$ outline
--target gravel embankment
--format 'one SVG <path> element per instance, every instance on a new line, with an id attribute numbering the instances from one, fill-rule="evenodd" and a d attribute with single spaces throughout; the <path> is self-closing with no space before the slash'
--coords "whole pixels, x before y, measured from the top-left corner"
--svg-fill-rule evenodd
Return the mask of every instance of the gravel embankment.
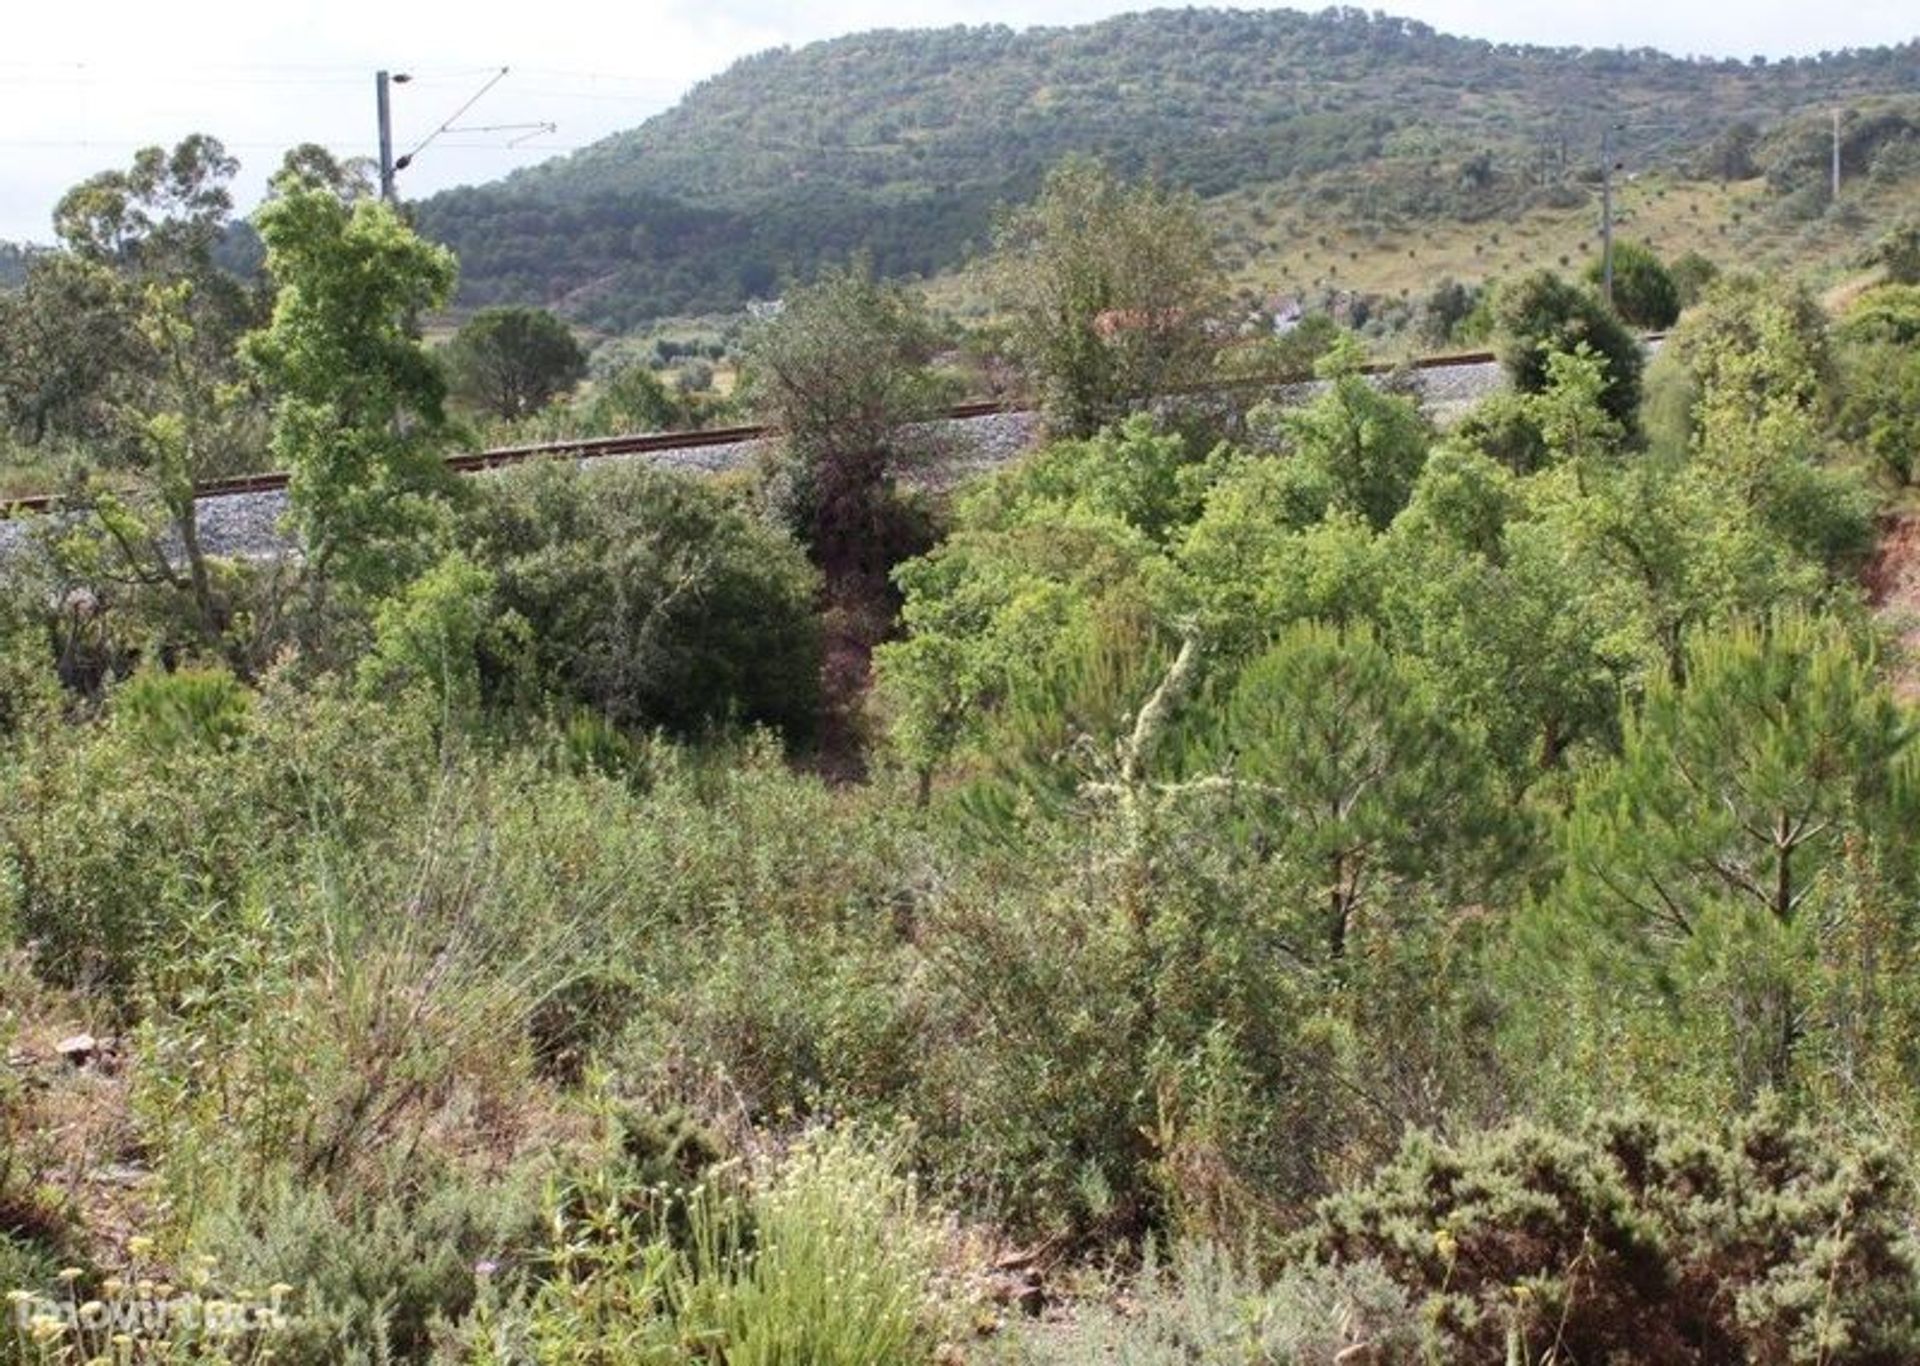
<path id="1" fill-rule="evenodd" d="M 1038 432 L 1036 417 L 1025 412 L 928 423 L 915 431 L 920 452 L 905 477 L 908 483 L 925 488 L 944 488 L 1014 459 L 1031 445 Z M 210 555 L 258 559 L 286 553 L 291 544 L 277 526 L 285 509 L 285 493 L 268 491 L 203 498 L 200 511 L 202 541 Z M 1442 425 L 1502 385 L 1498 365 L 1481 364 L 1413 372 L 1428 413 Z M 644 459 L 659 467 L 702 473 L 720 473 L 750 466 L 765 443 L 749 442 L 601 458 L 609 460 Z M 0 558 L 22 546 L 34 527 L 48 525 L 43 517 L 26 517 L 0 522 Z M 1283 401 L 1303 401 L 1324 387 L 1317 382 L 1276 389 L 1275 396 Z"/>

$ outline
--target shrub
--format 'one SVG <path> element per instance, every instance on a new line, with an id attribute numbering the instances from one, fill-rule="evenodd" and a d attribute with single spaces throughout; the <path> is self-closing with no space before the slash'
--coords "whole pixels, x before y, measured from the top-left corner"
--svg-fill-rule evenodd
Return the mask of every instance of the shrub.
<path id="1" fill-rule="evenodd" d="M 464 524 L 471 558 L 495 577 L 494 606 L 501 619 L 521 623 L 523 631 L 482 643 L 481 682 L 496 697 L 513 697 L 530 661 L 539 686 L 591 709 L 627 731 L 663 727 L 682 734 L 727 721 L 769 724 L 796 738 L 808 734 L 817 704 L 819 645 L 812 610 L 816 581 L 798 546 L 725 503 L 719 493 L 693 479 L 632 464 L 607 464 L 586 472 L 554 462 L 489 481 Z"/>
<path id="2" fill-rule="evenodd" d="M 1076 1309 L 1069 1328 L 1053 1323 L 1017 1330 L 994 1358 L 1022 1366 L 1186 1366 L 1196 1362 L 1261 1366 L 1316 1366 L 1344 1359 L 1384 1362 L 1413 1361 L 1419 1346 L 1419 1326 L 1404 1290 L 1375 1265 L 1288 1268 L 1272 1285 L 1263 1285 L 1231 1256 L 1211 1243 L 1184 1243 L 1164 1265 L 1151 1256 L 1137 1278 Z"/>
<path id="3" fill-rule="evenodd" d="M 1549 386 L 1547 358 L 1555 352 L 1574 352 L 1583 341 L 1607 361 L 1607 383 L 1602 402 L 1610 416 L 1630 429 L 1637 418 L 1644 356 L 1639 342 L 1601 301 L 1587 291 L 1544 269 L 1503 287 L 1496 299 L 1495 314 L 1500 359 L 1517 389 L 1524 393 L 1542 392 Z"/>
<path id="4" fill-rule="evenodd" d="M 132 732 L 142 746 L 164 752 L 194 745 L 217 749 L 229 747 L 245 733 L 251 698 L 244 686 L 224 669 L 183 669 L 168 673 L 147 667 L 134 675 L 114 693 L 115 717 Z"/>
<path id="5" fill-rule="evenodd" d="M 1631 241 L 1618 241 L 1613 249 L 1613 307 L 1624 321 L 1640 329 L 1659 330 L 1669 327 L 1677 319 L 1681 306 L 1679 287 L 1672 273 L 1647 245 Z M 1604 281 L 1604 263 L 1597 259 L 1586 270 L 1588 284 L 1597 287 Z"/>
<path id="6" fill-rule="evenodd" d="M 1576 1135 L 1555 1134 L 1520 1123 L 1452 1142 L 1416 1134 L 1396 1158 L 1362 1186 L 1326 1201 L 1300 1243 L 1313 1259 L 1332 1267 L 1377 1263 L 1421 1302 L 1434 1352 L 1458 1360 L 1628 1360 L 1655 1365 L 1712 1361 L 1891 1363 L 1909 1360 L 1920 1347 L 1920 1269 L 1902 1215 L 1903 1184 L 1893 1155 L 1883 1150 L 1844 1151 L 1765 1108 L 1721 1132 L 1637 1115 L 1600 1119 Z"/>
<path id="7" fill-rule="evenodd" d="M 390 1361 L 425 1361 L 435 1340 L 470 1311 L 480 1291 L 476 1266 L 491 1264 L 513 1271 L 543 1247 L 539 1203 L 524 1181 L 477 1186 L 440 1182 L 412 1195 L 387 1194 L 344 1209 L 326 1193 L 282 1171 L 243 1201 L 207 1216 L 195 1231 L 193 1249 L 216 1258 L 221 1279 L 242 1286 L 291 1285 L 289 1328 L 274 1345 L 277 1360 L 297 1366 L 381 1366 Z"/>
<path id="8" fill-rule="evenodd" d="M 899 1152 L 887 1145 L 872 1149 L 845 1135 L 819 1134 L 736 1196 L 708 1186 L 686 1195 L 690 1228 L 683 1248 L 656 1232 L 619 1197 L 608 1210 L 560 1216 L 555 1225 L 554 1274 L 525 1301 L 477 1323 L 481 1360 L 614 1361 L 667 1366 L 695 1357 L 749 1366 L 895 1366 L 931 1357 L 938 1326 L 929 1289 L 937 1245 L 910 1183 L 898 1174 Z"/>

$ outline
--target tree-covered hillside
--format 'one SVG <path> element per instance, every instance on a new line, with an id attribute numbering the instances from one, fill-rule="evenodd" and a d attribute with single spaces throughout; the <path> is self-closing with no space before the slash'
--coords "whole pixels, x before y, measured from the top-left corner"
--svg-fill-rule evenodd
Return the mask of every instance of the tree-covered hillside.
<path id="1" fill-rule="evenodd" d="M 664 313 L 729 307 L 859 249 L 885 274 L 932 273 L 961 260 L 983 237 L 998 203 L 1028 198 L 1044 170 L 1068 152 L 1094 152 L 1128 173 L 1152 172 L 1211 197 L 1273 183 L 1369 214 L 1474 220 L 1571 200 L 1596 167 L 1601 127 L 1618 119 L 1620 156 L 1630 165 L 1769 173 L 1770 191 L 1783 196 L 1824 183 L 1826 165 L 1793 139 L 1767 136 L 1797 116 L 1838 103 L 1855 110 L 1920 85 L 1920 43 L 1780 62 L 1696 61 L 1653 52 L 1531 48 L 1441 35 L 1424 24 L 1354 10 L 1246 12 L 1190 9 L 1130 15 L 1086 27 L 874 32 L 745 59 L 645 125 L 493 185 L 444 193 L 420 205 L 421 226 L 461 255 L 464 303 L 555 303 L 580 319 L 619 326 Z M 1865 175 L 1890 144 L 1920 164 L 1920 115 L 1903 104 L 1849 116 L 1847 172 Z"/>

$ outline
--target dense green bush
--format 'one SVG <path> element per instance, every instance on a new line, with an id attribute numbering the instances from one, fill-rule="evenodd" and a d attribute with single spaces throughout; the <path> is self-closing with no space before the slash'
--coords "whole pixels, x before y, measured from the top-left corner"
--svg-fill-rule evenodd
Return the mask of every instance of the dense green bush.
<path id="1" fill-rule="evenodd" d="M 1626 323 L 1643 330 L 1658 331 L 1671 326 L 1678 317 L 1682 304 L 1679 285 L 1667 267 L 1649 247 L 1629 239 L 1614 243 L 1612 265 L 1612 307 Z M 1603 262 L 1596 260 L 1586 270 L 1586 280 L 1597 289 L 1602 285 L 1605 272 Z"/>
<path id="2" fill-rule="evenodd" d="M 1902 484 L 1912 482 L 1920 456 L 1920 286 L 1888 285 L 1866 291 L 1852 305 L 1838 330 L 1837 360 L 1841 395 L 1837 421 L 1840 434 L 1865 452 L 1885 475 Z"/>
<path id="3" fill-rule="evenodd" d="M 795 739 L 809 734 L 818 697 L 818 629 L 812 614 L 815 578 L 797 546 L 731 506 L 710 486 L 635 464 L 609 464 L 585 472 L 550 462 L 490 481 L 465 516 L 460 534 L 473 561 L 493 577 L 494 630 L 481 638 L 480 683 L 490 695 L 509 701 L 565 696 L 633 732 L 662 727 L 685 734 L 728 722 L 773 724 Z"/>
<path id="4" fill-rule="evenodd" d="M 1851 1152 L 1765 1109 L 1722 1130 L 1637 1115 L 1600 1119 L 1567 1137 L 1518 1124 L 1451 1142 L 1417 1134 L 1394 1160 L 1362 1185 L 1325 1203 L 1299 1241 L 1303 1251 L 1327 1265 L 1379 1266 L 1419 1301 L 1432 1353 L 1460 1360 L 1625 1360 L 1661 1364 L 1730 1361 L 1896 1363 L 1920 1351 L 1920 1265 L 1902 1211 L 1906 1188 L 1894 1157 L 1880 1148 Z"/>
<path id="5" fill-rule="evenodd" d="M 1516 388 L 1525 393 L 1539 392 L 1548 386 L 1547 359 L 1553 352 L 1571 352 L 1583 342 L 1604 358 L 1607 368 L 1603 407 L 1617 421 L 1630 427 L 1637 421 L 1643 356 L 1641 345 L 1604 304 L 1583 288 L 1543 269 L 1504 286 L 1494 302 L 1499 356 Z"/>

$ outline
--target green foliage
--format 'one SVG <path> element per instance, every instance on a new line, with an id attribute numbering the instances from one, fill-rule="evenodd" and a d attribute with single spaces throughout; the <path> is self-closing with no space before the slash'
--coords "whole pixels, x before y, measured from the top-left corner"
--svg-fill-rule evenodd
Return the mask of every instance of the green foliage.
<path id="1" fill-rule="evenodd" d="M 1196 508 L 1203 471 L 1178 437 L 1158 434 L 1143 416 L 1084 442 L 1057 442 L 997 475 L 962 500 L 953 534 L 932 553 L 901 565 L 894 575 L 904 597 L 900 615 L 910 634 L 875 651 L 881 691 L 895 717 L 894 740 L 902 756 L 924 779 L 981 735 L 998 710 L 1013 699 L 1065 682 L 1061 672 L 1088 658 L 1109 629 L 1135 619 L 1156 537 L 1167 535 Z"/>
<path id="2" fill-rule="evenodd" d="M 1837 363 L 1841 398 L 1835 424 L 1841 436 L 1868 455 L 1880 471 L 1902 485 L 1912 482 L 1920 455 L 1920 286 L 1887 285 L 1867 291 L 1855 301 L 1838 330 Z"/>
<path id="3" fill-rule="evenodd" d="M 169 150 L 154 145 L 138 151 L 129 170 L 101 172 L 69 190 L 56 207 L 53 226 L 65 246 L 82 259 L 135 270 L 146 275 L 173 273 L 186 261 L 208 258 L 233 204 L 227 185 L 239 168 L 216 138 L 194 133 Z"/>
<path id="4" fill-rule="evenodd" d="M 48 254 L 32 261 L 21 289 L 0 292 L 0 407 L 14 436 L 33 446 L 56 436 L 96 437 L 111 429 L 115 384 L 137 349 L 126 288 L 109 267 L 63 254 Z"/>
<path id="5" fill-rule="evenodd" d="M 818 694 L 818 629 L 811 612 L 816 578 L 791 540 L 728 505 L 721 493 L 689 477 L 653 470 L 639 464 L 610 464 L 585 471 L 555 461 L 501 476 L 477 491 L 458 529 L 469 567 L 446 567 L 418 591 L 444 630 L 451 611 L 464 638 L 480 647 L 479 679 L 483 692 L 505 703 L 561 696 L 636 734 L 659 726 L 684 733 L 727 722 L 776 725 L 795 739 L 809 734 Z M 486 612 L 468 602 L 484 576 L 492 581 Z M 448 678 L 465 677 L 463 662 Z"/>
<path id="6" fill-rule="evenodd" d="M 1882 268 L 1889 283 L 1910 286 L 1920 285 L 1920 223 L 1906 222 L 1893 228 L 1875 244 L 1874 262 Z"/>
<path id="7" fill-rule="evenodd" d="M 6 782 L 33 799 L 0 804 L 0 847 L 6 850 L 16 928 L 49 981 L 99 984 L 116 1004 L 127 1003 L 146 974 L 165 968 L 191 937 L 240 915 L 249 884 L 315 833 L 363 832 L 398 789 L 423 781 L 422 754 L 409 750 L 408 729 L 382 711 L 380 728 L 370 734 L 368 713 L 321 699 L 295 700 L 276 688 L 246 708 L 230 679 L 216 673 L 190 675 L 181 684 L 160 676 L 135 685 L 128 713 L 111 724 L 37 731 L 8 765 Z"/>
<path id="8" fill-rule="evenodd" d="M 1196 201 L 1149 183 L 1131 185 L 1097 161 L 1069 160 L 1053 169 L 1034 205 L 1005 216 L 996 229 L 991 284 L 1001 307 L 1012 317 L 1012 344 L 1055 432 L 1086 438 L 1148 398 L 1203 376 L 1210 359 L 1207 330 L 1220 305 L 1221 273 Z"/>
<path id="9" fill-rule="evenodd" d="M 360 689 L 369 696 L 387 696 L 418 687 L 434 700 L 436 712 L 455 719 L 469 717 L 480 702 L 480 652 L 492 632 L 494 577 L 458 552 L 452 552 L 379 606 L 375 613 L 373 642 L 356 669 Z"/>
<path id="10" fill-rule="evenodd" d="M 482 1325 L 487 1338 L 480 1361 L 518 1360 L 521 1349 L 538 1359 L 672 1364 L 702 1354 L 747 1366 L 807 1361 L 825 1366 L 883 1366 L 929 1358 L 937 1326 L 927 1312 L 926 1287 L 935 1246 L 911 1185 L 898 1174 L 898 1155 L 885 1147 L 871 1151 L 846 1135 L 820 1134 L 739 1197 L 709 1186 L 685 1197 L 691 1226 L 683 1249 L 672 1245 L 616 1203 L 556 1222 L 555 1275 L 523 1306 Z M 655 1202 L 677 1193 L 653 1192 Z"/>
<path id="11" fill-rule="evenodd" d="M 1670 272 L 1679 309 L 1685 310 L 1697 303 L 1707 288 L 1721 273 L 1717 265 L 1699 252 L 1690 250 L 1671 263 Z"/>
<path id="12" fill-rule="evenodd" d="M 350 206 L 325 190 L 295 187 L 264 205 L 256 217 L 269 275 L 277 289 L 272 321 L 246 339 L 244 354 L 255 376 L 274 394 L 271 443 L 275 458 L 289 474 L 290 523 L 300 534 L 312 573 L 323 583 L 336 578 L 350 589 L 377 594 L 405 580 L 417 533 L 429 518 L 427 502 L 444 491 L 449 477 L 439 457 L 445 439 L 444 386 L 437 367 L 410 331 L 414 316 L 448 301 L 456 274 L 452 253 L 418 239 L 386 204 L 366 201 Z"/>
<path id="13" fill-rule="evenodd" d="M 1863 343 L 1884 342 L 1909 346 L 1920 345 L 1920 284 L 1878 286 L 1861 293 L 1849 306 L 1838 330 L 1839 338 L 1845 341 Z"/>
<path id="14" fill-rule="evenodd" d="M 609 432 L 621 432 L 674 430 L 687 425 L 685 407 L 647 364 L 631 364 L 595 384 L 587 406 L 592 425 Z"/>
<path id="15" fill-rule="evenodd" d="M 1356 920 L 1372 912 L 1377 898 L 1406 882 L 1443 878 L 1475 845 L 1497 835 L 1501 806 L 1476 745 L 1479 737 L 1450 728 L 1416 668 L 1390 654 L 1363 624 L 1340 630 L 1307 621 L 1290 627 L 1241 672 L 1223 709 L 1222 737 L 1228 773 L 1253 827 L 1262 831 L 1269 877 L 1278 897 L 1303 920 L 1294 951 L 1338 963 L 1345 957 Z"/>
<path id="16" fill-rule="evenodd" d="M 1621 319 L 1637 329 L 1663 331 L 1677 320 L 1682 304 L 1679 284 L 1668 268 L 1648 246 L 1631 240 L 1614 242 L 1612 258 L 1612 304 Z M 1604 262 L 1596 260 L 1586 271 L 1586 281 L 1597 289 L 1602 285 L 1605 272 Z"/>
<path id="17" fill-rule="evenodd" d="M 140 745 L 164 754 L 187 747 L 226 748 L 238 743 L 246 732 L 251 699 L 245 687 L 226 670 L 185 668 L 168 673 L 152 669 L 141 670 L 115 691 L 113 698 L 114 718 L 128 729 Z"/>
<path id="18" fill-rule="evenodd" d="M 1287 453 L 1305 466 L 1304 482 L 1326 488 L 1331 508 L 1358 516 L 1376 530 L 1384 529 L 1404 506 L 1424 462 L 1431 433 L 1414 403 L 1402 396 L 1384 392 L 1360 372 L 1361 353 L 1356 342 L 1346 338 L 1318 363 L 1317 374 L 1331 382 L 1328 391 L 1301 408 L 1257 410 L 1248 419 L 1257 439 L 1268 429 Z"/>
<path id="19" fill-rule="evenodd" d="M 1914 780 L 1902 712 L 1874 674 L 1872 657 L 1835 623 L 1786 614 L 1770 623 L 1696 632 L 1688 638 L 1677 682 L 1655 677 L 1642 707 L 1627 719 L 1621 754 L 1583 774 L 1565 828 L 1565 871 L 1554 897 L 1529 916 L 1531 981 L 1555 995 L 1535 1005 L 1591 1029 L 1593 1011 L 1610 1015 L 1613 1035 L 1633 1039 L 1633 1053 L 1664 1059 L 1638 1080 L 1655 1094 L 1749 1099 L 1765 1087 L 1798 1095 L 1815 1082 L 1830 1056 L 1892 1046 L 1845 1018 L 1848 987 L 1830 999 L 1822 976 L 1852 972 L 1842 957 L 1856 917 L 1872 916 L 1877 898 L 1905 885 L 1910 869 L 1885 841 L 1912 819 Z M 1891 938 L 1888 953 L 1903 953 L 1903 930 Z"/>
<path id="20" fill-rule="evenodd" d="M 239 1284 L 292 1286 L 286 1302 L 289 1326 L 273 1343 L 274 1359 L 300 1366 L 368 1366 L 429 1359 L 432 1348 L 472 1309 L 485 1284 L 475 1267 L 484 1261 L 512 1267 L 541 1253 L 543 1231 L 537 1192 L 525 1181 L 470 1186 L 443 1181 L 409 1194 L 372 1199 L 365 1208 L 340 1209 L 324 1190 L 301 1186 L 284 1172 L 237 1204 L 218 1208 L 204 1215 L 194 1230 L 194 1246 L 215 1249 L 221 1276 Z"/>
<path id="21" fill-rule="evenodd" d="M 535 412 L 573 388 L 587 374 L 587 356 L 560 319 L 542 309 L 523 307 L 495 307 L 481 310 L 463 324 L 442 353 L 454 394 L 502 419 L 510 420 Z"/>
<path id="22" fill-rule="evenodd" d="M 765 422 L 783 432 L 791 486 L 784 511 L 795 533 L 805 536 L 814 559 L 834 581 L 849 575 L 882 578 L 894 558 L 889 552 L 899 538 L 887 521 L 892 510 L 890 480 L 911 447 L 906 427 L 933 413 L 939 389 L 926 367 L 936 342 L 932 325 L 917 295 L 876 281 L 864 261 L 791 293 L 776 316 L 757 324 L 745 339 L 744 371 L 749 404 Z"/>
<path id="23" fill-rule="evenodd" d="M 1195 460 L 1187 442 L 1178 434 L 1158 431 L 1150 417 L 1138 415 L 1085 440 L 1053 442 L 970 493 L 961 514 L 963 526 L 1006 530 L 1082 520 L 1122 525 L 1159 544 L 1196 513 L 1207 467 Z"/>
<path id="24" fill-rule="evenodd" d="M 1834 391 L 1832 362 L 1824 318 L 1804 290 L 1778 290 L 1749 275 L 1718 282 L 1670 342 L 1690 372 L 1698 393 L 1692 417 L 1696 462 L 1731 495 L 1749 506 L 1778 540 L 1824 565 L 1844 567 L 1863 558 L 1871 537 L 1869 501 L 1856 479 L 1821 462 Z"/>
<path id="25" fill-rule="evenodd" d="M 1503 287 L 1494 305 L 1500 357 L 1515 387 L 1523 393 L 1536 393 L 1548 387 L 1548 358 L 1556 352 L 1573 352 L 1584 343 L 1605 360 L 1607 379 L 1604 408 L 1614 420 L 1629 428 L 1637 421 L 1643 353 L 1639 343 L 1621 324 L 1620 319 L 1590 293 L 1544 270 Z"/>
<path id="26" fill-rule="evenodd" d="M 1920 1346 L 1920 1302 L 1914 1291 L 1915 1249 L 1898 1213 L 1903 1183 L 1891 1154 L 1877 1147 L 1854 1152 L 1785 1122 L 1777 1109 L 1765 1109 L 1725 1129 L 1635 1115 L 1599 1118 L 1569 1137 L 1518 1124 L 1452 1141 L 1417 1135 L 1367 1183 L 1324 1204 L 1300 1243 L 1315 1259 L 1338 1266 L 1378 1266 L 1418 1301 L 1430 1355 L 1445 1360 L 1629 1359 L 1655 1364 L 1713 1360 L 1892 1363 Z"/>

